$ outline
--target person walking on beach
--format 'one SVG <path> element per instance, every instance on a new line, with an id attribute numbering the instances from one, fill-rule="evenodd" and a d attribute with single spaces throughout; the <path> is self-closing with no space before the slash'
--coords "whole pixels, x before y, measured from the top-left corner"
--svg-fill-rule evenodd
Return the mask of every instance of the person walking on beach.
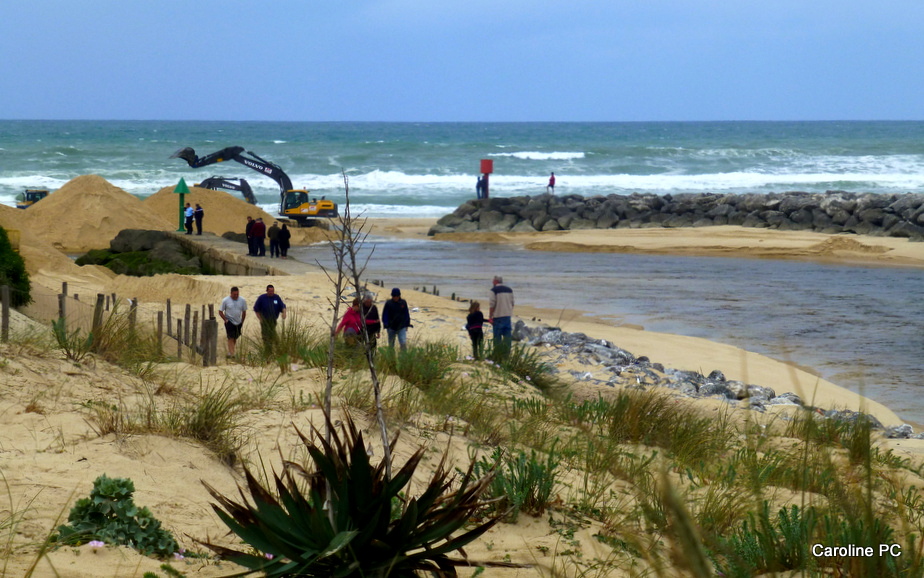
<path id="1" fill-rule="evenodd" d="M 247 309 L 246 301 L 239 294 L 239 289 L 236 285 L 230 288 L 230 295 L 224 298 L 220 304 L 219 315 L 224 322 L 227 336 L 227 348 L 228 352 L 227 357 L 232 358 L 235 356 L 236 342 L 241 335 L 243 323 L 246 317 Z"/>
<path id="2" fill-rule="evenodd" d="M 391 292 L 391 299 L 383 306 L 382 315 L 382 323 L 387 331 L 389 348 L 393 348 L 396 337 L 403 352 L 406 348 L 406 344 L 407 328 L 412 327 L 407 302 L 401 298 L 401 293 L 399 288 L 393 288 Z"/>
<path id="3" fill-rule="evenodd" d="M 469 334 L 471 340 L 473 349 L 473 356 L 476 361 L 481 359 L 483 343 L 483 325 L 485 322 L 484 316 L 480 309 L 480 303 L 474 300 L 470 306 L 465 327 Z"/>
<path id="4" fill-rule="evenodd" d="M 287 252 L 290 246 L 291 233 L 288 228 L 286 224 L 283 224 L 279 233 L 279 251 L 282 259 L 287 259 Z"/>
<path id="5" fill-rule="evenodd" d="M 197 232 L 196 234 L 200 236 L 202 235 L 202 223 L 204 215 L 204 211 L 200 204 L 195 204 L 194 216 L 195 224 Z"/>
<path id="6" fill-rule="evenodd" d="M 191 206 L 190 203 L 186 203 L 185 210 L 184 209 L 186 235 L 191 235 L 193 228 L 194 210 Z"/>
<path id="7" fill-rule="evenodd" d="M 346 344 L 351 346 L 355 345 L 362 336 L 364 329 L 364 321 L 360 311 L 361 300 L 358 296 L 353 300 L 351 305 L 344 314 L 334 334 L 344 333 L 344 340 Z"/>
<path id="8" fill-rule="evenodd" d="M 377 347 L 377 340 L 380 334 L 381 329 L 381 325 L 378 308 L 374 303 L 374 296 L 370 291 L 364 294 L 360 312 L 364 320 L 365 330 L 365 335 L 371 351 L 375 352 Z"/>
<path id="9" fill-rule="evenodd" d="M 502 276 L 494 276 L 489 302 L 489 320 L 493 327 L 493 335 L 495 351 L 499 348 L 502 353 L 508 351 L 512 342 L 512 324 L 511 320 L 515 303 L 513 291 L 507 286 L 503 284 Z"/>
<path id="10" fill-rule="evenodd" d="M 265 257 L 266 249 L 265 241 L 266 231 L 266 227 L 261 218 L 257 218 L 251 230 L 251 234 L 254 240 L 254 256 Z"/>
<path id="11" fill-rule="evenodd" d="M 273 353 L 277 338 L 276 327 L 279 316 L 284 320 L 286 317 L 286 306 L 280 296 L 275 293 L 274 286 L 271 284 L 266 286 L 266 293 L 259 296 L 256 301 L 253 309 L 261 325 L 261 333 L 264 345 L 264 352 L 268 355 Z"/>
<path id="12" fill-rule="evenodd" d="M 279 238 L 280 230 L 278 226 L 278 222 L 274 221 L 273 225 L 268 229 L 267 234 L 268 240 L 269 238 L 270 254 L 271 258 L 280 257 Z"/>
<path id="13" fill-rule="evenodd" d="M 552 172 L 548 182 L 547 189 L 547 193 L 551 193 L 554 194 L 555 190 L 555 181 L 556 181 L 554 172 Z"/>
<path id="14" fill-rule="evenodd" d="M 252 233 L 252 229 L 255 222 L 250 216 L 247 216 L 247 223 L 245 229 L 245 235 L 247 240 L 248 248 L 248 256 L 252 256 L 255 255 L 254 244 Z"/>

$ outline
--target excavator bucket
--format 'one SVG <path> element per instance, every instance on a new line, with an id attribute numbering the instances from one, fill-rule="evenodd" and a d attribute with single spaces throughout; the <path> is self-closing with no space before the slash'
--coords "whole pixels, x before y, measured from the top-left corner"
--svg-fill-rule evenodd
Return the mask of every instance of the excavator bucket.
<path id="1" fill-rule="evenodd" d="M 170 158 L 180 158 L 184 160 L 191 166 L 197 161 L 197 157 L 193 148 L 189 147 L 185 147 L 176 151 Z"/>

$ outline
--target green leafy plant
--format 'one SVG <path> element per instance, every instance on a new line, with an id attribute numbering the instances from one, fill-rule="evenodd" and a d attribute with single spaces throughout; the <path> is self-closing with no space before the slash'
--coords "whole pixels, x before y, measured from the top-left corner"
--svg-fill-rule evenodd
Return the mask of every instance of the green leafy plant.
<path id="1" fill-rule="evenodd" d="M 371 464 L 363 437 L 349 417 L 345 418 L 339 435 L 327 419 L 332 441 L 327 442 L 319 430 L 313 429 L 313 441 L 298 432 L 311 458 L 311 469 L 287 461 L 282 475 L 274 474 L 275 492 L 266 488 L 245 468 L 246 481 L 252 502 L 228 499 L 206 483 L 206 487 L 216 502 L 212 507 L 229 529 L 257 552 L 235 550 L 209 543 L 202 543 L 221 556 L 255 572 L 263 572 L 266 577 L 296 576 L 343 577 L 379 576 L 410 577 L 426 571 L 436 576 L 456 576 L 455 567 L 473 563 L 448 556 L 482 535 L 498 521 L 494 517 L 453 538 L 486 503 L 481 497 L 491 480 L 491 474 L 476 479 L 471 468 L 458 480 L 459 488 L 452 490 L 454 479 L 444 467 L 446 456 L 418 497 L 404 496 L 425 450 L 417 450 L 391 479 L 387 476 L 384 460 L 377 465 Z"/>
<path id="2" fill-rule="evenodd" d="M 432 388 L 442 383 L 446 378 L 453 364 L 458 357 L 458 348 L 440 343 L 427 343 L 420 347 L 409 347 L 405 350 L 383 349 L 379 361 L 380 370 L 384 373 L 397 375 L 407 382 L 425 390 Z"/>
<path id="3" fill-rule="evenodd" d="M 90 497 L 78 500 L 68 516 L 68 524 L 59 526 L 55 541 L 64 544 L 80 545 L 96 539 L 111 544 L 130 546 L 143 554 L 163 558 L 171 555 L 178 550 L 178 545 L 171 533 L 161 527 L 161 522 L 145 507 L 140 508 L 136 506 L 132 497 L 135 490 L 133 482 L 127 478 L 110 478 L 104 474 L 95 479 Z"/>
<path id="4" fill-rule="evenodd" d="M 64 352 L 67 358 L 78 363 L 82 361 L 91 350 L 93 345 L 94 339 L 92 332 L 88 333 L 84 336 L 82 331 L 78 328 L 71 332 L 67 332 L 66 321 L 63 317 L 51 322 L 53 334 L 58 345 Z"/>
<path id="5" fill-rule="evenodd" d="M 497 468 L 490 487 L 491 496 L 498 499 L 491 506 L 495 511 L 507 512 L 507 520 L 515 523 L 521 511 L 534 516 L 541 515 L 549 506 L 556 479 L 556 471 L 559 461 L 553 446 L 550 450 L 544 462 L 538 460 L 536 452 L 532 449 L 528 457 L 524 451 L 518 451 L 511 455 L 507 455 L 499 448 L 495 449 L 490 459 L 483 458 L 475 463 L 475 475 L 483 475 Z"/>
<path id="6" fill-rule="evenodd" d="M 10 296 L 11 306 L 18 307 L 31 303 L 31 286 L 24 260 L 20 254 L 13 250 L 6 230 L 0 226 L 0 286 L 6 285 L 10 286 Z"/>

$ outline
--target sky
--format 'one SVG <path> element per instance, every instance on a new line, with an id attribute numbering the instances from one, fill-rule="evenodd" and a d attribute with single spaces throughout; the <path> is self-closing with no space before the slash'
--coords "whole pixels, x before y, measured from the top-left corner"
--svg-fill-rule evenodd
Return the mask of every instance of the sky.
<path id="1" fill-rule="evenodd" d="M 0 119 L 40 119 L 363 121 L 620 121 L 799 120 L 923 120 L 924 111 L 924 3 L 919 0 L 570 0 L 338 0 L 218 1 L 30 0 L 4 12 L 0 25 Z"/>

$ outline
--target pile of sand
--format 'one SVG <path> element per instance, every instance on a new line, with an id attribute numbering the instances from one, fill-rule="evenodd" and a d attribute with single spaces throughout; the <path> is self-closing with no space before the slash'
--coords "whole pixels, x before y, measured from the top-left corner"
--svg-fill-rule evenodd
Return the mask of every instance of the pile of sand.
<path id="1" fill-rule="evenodd" d="M 169 228 L 170 223 L 143 206 L 141 200 L 95 175 L 85 175 L 73 179 L 45 199 L 26 210 L 23 228 L 27 228 L 40 238 L 62 252 L 79 253 L 94 249 L 109 248 L 109 242 L 123 229 L 151 229 L 164 230 Z"/>
<path id="2" fill-rule="evenodd" d="M 19 251 L 25 260 L 27 270 L 32 277 L 42 270 L 52 270 L 65 272 L 73 269 L 80 269 L 70 258 L 54 248 L 51 244 L 38 237 L 27 222 L 27 212 L 34 209 L 25 210 L 0 205 L 0 226 L 6 230 L 9 236 L 19 235 Z"/>
<path id="3" fill-rule="evenodd" d="M 274 222 L 274 216 L 225 191 L 212 190 L 196 187 L 190 187 L 190 194 L 185 195 L 185 202 L 190 203 L 194 208 L 197 203 L 204 209 L 203 231 L 213 233 L 219 236 L 228 231 L 244 233 L 247 215 L 253 218 L 262 218 L 268 227 Z M 177 230 L 179 223 L 179 195 L 174 192 L 174 186 L 164 188 L 143 200 L 143 205 L 146 210 L 172 224 L 169 230 Z"/>

